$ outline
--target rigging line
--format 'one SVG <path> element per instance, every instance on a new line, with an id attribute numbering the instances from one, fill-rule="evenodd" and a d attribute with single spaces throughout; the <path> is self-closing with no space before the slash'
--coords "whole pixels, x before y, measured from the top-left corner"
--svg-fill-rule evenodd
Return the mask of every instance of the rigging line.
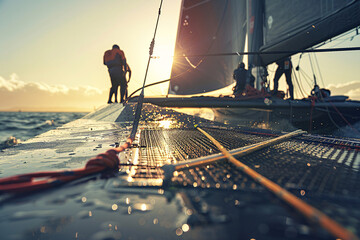
<path id="1" fill-rule="evenodd" d="M 295 71 L 292 71 L 293 76 L 294 75 L 297 85 L 299 88 L 300 94 L 301 94 L 304 99 L 305 97 L 305 95 L 302 89 L 302 87 L 299 82 L 297 77 Z"/>
<path id="2" fill-rule="evenodd" d="M 315 87 L 317 85 L 318 87 L 318 83 L 317 82 L 315 73 L 312 61 L 311 54 L 309 54 L 309 57 L 311 69 L 313 74 L 313 79 Z"/>
<path id="3" fill-rule="evenodd" d="M 313 85 L 310 85 L 312 84 L 308 82 L 310 81 L 311 82 L 312 81 L 311 77 L 307 75 L 307 74 L 304 70 L 300 69 L 301 75 L 302 73 L 304 77 L 305 76 L 306 83 L 307 83 L 310 88 L 313 88 Z"/>
<path id="4" fill-rule="evenodd" d="M 323 79 L 321 72 L 321 68 L 319 67 L 318 58 L 317 60 L 317 56 L 314 52 L 314 55 L 313 53 L 314 57 L 317 68 L 320 78 L 320 79 L 322 83 L 324 88 L 326 87 L 324 82 Z"/>
<path id="5" fill-rule="evenodd" d="M 309 54 L 309 59 L 310 63 L 311 71 L 313 75 L 314 84 L 317 85 L 316 78 L 314 70 L 314 67 L 312 63 L 311 54 Z"/>
<path id="6" fill-rule="evenodd" d="M 126 99 L 127 101 L 137 92 L 143 89 L 144 88 L 145 88 L 159 84 L 167 82 L 177 78 L 191 71 L 191 68 L 189 68 L 189 69 L 175 76 L 165 80 L 163 80 L 153 83 L 146 85 L 143 87 L 139 88 L 130 94 L 128 98 Z"/>
<path id="7" fill-rule="evenodd" d="M 356 132 L 360 134 L 360 132 L 349 123 L 349 121 L 347 121 L 347 120 L 343 115 L 331 101 L 329 101 L 332 106 L 336 111 L 341 118 L 346 122 L 348 126 L 354 130 Z"/>
<path id="8" fill-rule="evenodd" d="M 213 142 L 228 160 L 256 182 L 258 183 L 274 194 L 274 195 L 288 204 L 312 222 L 314 222 L 318 224 L 334 236 L 341 239 L 346 240 L 358 240 L 358 237 L 335 221 L 317 209 L 308 204 L 277 184 L 268 179 L 252 169 L 240 161 L 234 158 L 232 154 L 222 146 L 219 142 L 206 132 L 199 127 L 195 126 L 198 130 L 206 136 L 209 140 Z"/>
<path id="9" fill-rule="evenodd" d="M 292 55 L 298 53 L 322 52 L 329 52 L 350 51 L 359 51 L 360 47 L 350 47 L 348 48 L 338 48 L 318 49 L 312 49 L 293 51 L 278 51 L 258 52 L 236 52 L 220 53 L 204 54 L 200 54 L 188 55 L 185 57 L 200 57 L 219 56 L 228 56 L 249 55 L 259 55 L 280 54 L 288 54 Z M 179 58 L 184 57 L 183 55 L 175 55 L 174 58 Z"/>
<path id="10" fill-rule="evenodd" d="M 174 78 L 169 78 L 171 79 L 168 79 L 160 81 L 150 84 L 144 86 L 144 88 L 145 88 L 159 84 L 167 82 L 171 80 L 172 79 Z M 134 94 L 143 89 L 143 87 L 137 89 L 132 93 L 131 93 L 127 99 L 127 102 Z"/>
<path id="11" fill-rule="evenodd" d="M 300 71 L 301 70 L 299 66 L 300 64 L 300 60 L 302 56 L 303 55 L 300 55 L 299 62 L 298 61 L 298 66 L 295 68 L 298 70 L 294 71 L 294 75 L 296 80 L 298 84 L 302 94 L 304 98 L 306 98 L 306 94 L 304 94 L 305 90 L 303 85 L 302 84 L 301 78 Z M 297 78 L 296 71 L 298 72 L 298 76 Z"/>
<path id="12" fill-rule="evenodd" d="M 132 130 L 130 134 L 130 139 L 134 140 L 136 135 L 140 119 L 142 108 L 144 96 L 144 88 L 146 81 L 147 76 L 150 63 L 152 54 L 153 54 L 153 50 L 155 43 L 155 38 L 158 26 L 159 20 L 161 13 L 161 11 L 163 0 L 161 0 L 160 7 L 159 7 L 157 19 L 153 37 L 151 42 L 150 44 L 148 61 L 144 78 L 142 90 L 139 98 L 138 99 L 137 105 L 135 113 L 134 122 L 133 120 Z"/>

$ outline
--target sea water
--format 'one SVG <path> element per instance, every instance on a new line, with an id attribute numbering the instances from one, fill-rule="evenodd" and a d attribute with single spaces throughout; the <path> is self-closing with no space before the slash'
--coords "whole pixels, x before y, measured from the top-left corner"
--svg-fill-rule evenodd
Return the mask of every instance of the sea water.
<path id="1" fill-rule="evenodd" d="M 0 112 L 0 149 L 2 149 L 31 138 L 45 132 L 63 125 L 64 124 L 82 117 L 87 113 L 67 112 L 27 112 Z"/>

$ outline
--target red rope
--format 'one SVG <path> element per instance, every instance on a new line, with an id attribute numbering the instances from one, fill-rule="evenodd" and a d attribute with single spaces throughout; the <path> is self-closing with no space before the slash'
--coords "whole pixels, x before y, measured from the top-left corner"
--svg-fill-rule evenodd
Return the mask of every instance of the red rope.
<path id="1" fill-rule="evenodd" d="M 343 115 L 331 101 L 329 101 L 329 102 L 339 115 L 346 123 L 350 128 L 359 134 L 360 134 L 360 132 L 349 123 L 349 121 L 347 121 L 347 120 Z"/>
<path id="2" fill-rule="evenodd" d="M 25 174 L 18 175 L 4 178 L 0 179 L 0 193 L 24 193 L 32 191 L 41 190 L 69 182 L 92 174 L 99 173 L 105 170 L 117 169 L 119 166 L 119 159 L 117 155 L 119 153 L 130 147 L 134 139 L 128 138 L 126 142 L 120 147 L 107 150 L 106 152 L 98 155 L 87 162 L 84 168 L 74 169 L 75 170 L 54 171 L 40 172 Z"/>

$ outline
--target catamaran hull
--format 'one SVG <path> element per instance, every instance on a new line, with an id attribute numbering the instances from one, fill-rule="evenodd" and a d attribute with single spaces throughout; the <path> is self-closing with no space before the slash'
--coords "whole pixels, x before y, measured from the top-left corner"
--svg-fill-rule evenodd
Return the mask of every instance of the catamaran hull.
<path id="1" fill-rule="evenodd" d="M 224 122 L 228 121 L 235 122 L 242 124 L 259 126 L 259 124 L 269 124 L 272 126 L 278 126 L 282 125 L 286 122 L 297 128 L 309 131 L 324 132 L 328 132 L 346 126 L 350 127 L 354 124 L 360 121 L 360 101 L 339 101 L 334 97 L 334 101 L 320 102 L 313 103 L 308 100 L 295 100 L 293 101 L 274 98 L 266 98 L 248 99 L 242 100 L 231 98 L 221 97 L 223 98 L 209 97 L 200 96 L 202 97 L 146 98 L 146 102 L 165 107 L 209 108 L 213 109 L 216 120 Z"/>

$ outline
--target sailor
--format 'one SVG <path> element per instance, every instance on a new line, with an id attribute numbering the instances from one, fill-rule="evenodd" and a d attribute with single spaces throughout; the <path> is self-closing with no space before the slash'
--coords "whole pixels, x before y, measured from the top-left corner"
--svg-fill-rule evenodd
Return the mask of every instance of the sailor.
<path id="1" fill-rule="evenodd" d="M 115 96 L 115 103 L 117 103 L 117 93 L 119 85 L 120 87 L 120 94 L 121 92 L 120 102 L 123 102 L 127 86 L 125 75 L 126 65 L 127 67 L 126 59 L 123 51 L 119 49 L 119 45 L 114 44 L 111 50 L 107 50 L 104 54 L 103 61 L 104 63 L 108 68 L 109 73 L 111 81 L 111 86 L 109 94 L 109 98 L 108 103 L 112 103 L 111 99 L 114 94 Z"/>
<path id="2" fill-rule="evenodd" d="M 246 85 L 251 85 L 249 86 L 254 87 L 254 81 L 255 79 L 250 73 L 246 68 L 245 70 L 245 64 L 242 62 L 240 62 L 237 69 L 234 70 L 233 77 L 236 81 L 236 84 L 234 88 L 233 89 L 234 93 L 232 93 L 236 96 L 240 96 L 244 91 L 246 87 Z"/>
<path id="3" fill-rule="evenodd" d="M 294 100 L 294 91 L 291 77 L 292 67 L 291 59 L 288 57 L 281 59 L 276 62 L 278 66 L 278 67 L 275 74 L 274 81 L 274 87 L 273 94 L 276 95 L 278 90 L 278 84 L 279 80 L 283 73 L 284 74 L 285 74 L 287 84 L 288 84 L 290 95 L 290 99 L 293 100 Z"/>

